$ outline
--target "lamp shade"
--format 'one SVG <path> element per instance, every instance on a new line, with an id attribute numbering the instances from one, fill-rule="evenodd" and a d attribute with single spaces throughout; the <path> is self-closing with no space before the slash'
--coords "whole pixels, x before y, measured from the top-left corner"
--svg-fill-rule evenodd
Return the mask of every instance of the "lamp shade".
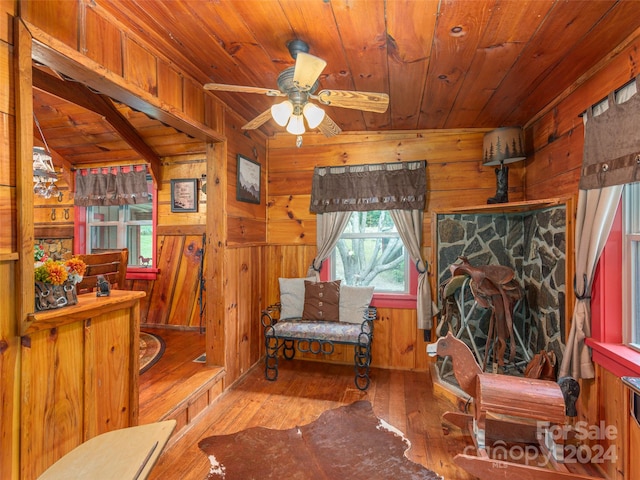
<path id="1" fill-rule="evenodd" d="M 285 101 L 278 104 L 274 104 L 271 108 L 271 113 L 273 118 L 278 125 L 282 126 L 286 126 L 293 111 L 293 105 L 289 100 L 285 100 Z"/>
<path id="2" fill-rule="evenodd" d="M 294 135 L 302 135 L 305 131 L 303 116 L 301 115 L 291 115 L 291 116 L 287 125 L 286 130 L 290 133 Z"/>
<path id="3" fill-rule="evenodd" d="M 483 142 L 483 166 L 491 166 L 511 163 L 524 160 L 526 156 L 524 152 L 524 136 L 521 127 L 505 127 L 493 130 L 485 134 Z"/>
<path id="4" fill-rule="evenodd" d="M 312 129 L 317 127 L 321 123 L 324 118 L 325 114 L 324 110 L 311 103 L 307 103 L 303 109 L 303 114 L 307 121 L 308 126 Z"/>

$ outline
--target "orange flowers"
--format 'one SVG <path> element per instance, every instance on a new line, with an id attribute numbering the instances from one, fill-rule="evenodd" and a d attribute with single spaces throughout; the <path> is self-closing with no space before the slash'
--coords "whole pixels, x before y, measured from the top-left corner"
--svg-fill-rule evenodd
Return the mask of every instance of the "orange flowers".
<path id="1" fill-rule="evenodd" d="M 65 262 L 65 266 L 66 266 L 70 274 L 78 275 L 82 277 L 86 270 L 86 263 L 77 257 L 73 257 Z"/>
<path id="2" fill-rule="evenodd" d="M 86 269 L 86 264 L 76 256 L 64 262 L 51 260 L 47 260 L 35 269 L 35 280 L 38 281 L 55 285 L 60 285 L 69 280 L 75 284 L 81 281 Z"/>

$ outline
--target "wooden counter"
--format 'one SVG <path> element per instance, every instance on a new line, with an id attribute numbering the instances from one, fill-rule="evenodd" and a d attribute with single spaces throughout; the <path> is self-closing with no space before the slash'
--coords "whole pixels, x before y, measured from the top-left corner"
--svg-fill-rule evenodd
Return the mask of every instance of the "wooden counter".
<path id="1" fill-rule="evenodd" d="M 102 297 L 97 297 L 95 293 L 87 293 L 78 295 L 78 303 L 74 305 L 52 310 L 41 311 L 29 314 L 26 327 L 23 332 L 23 335 L 27 335 L 37 331 L 54 328 L 86 318 L 89 318 L 97 312 L 102 314 L 115 309 L 120 309 L 124 306 L 133 306 L 138 300 L 146 295 L 145 292 L 124 290 L 112 290 L 110 296 Z"/>
<path id="2" fill-rule="evenodd" d="M 20 463 L 22 479 L 34 479 L 65 454 L 89 439 L 106 432 L 138 424 L 138 397 L 140 300 L 146 293 L 136 291 L 112 290 L 109 297 L 96 297 L 95 292 L 79 295 L 77 304 L 53 310 L 33 313 L 28 316 L 27 329 L 21 338 L 22 348 L 22 407 Z"/>

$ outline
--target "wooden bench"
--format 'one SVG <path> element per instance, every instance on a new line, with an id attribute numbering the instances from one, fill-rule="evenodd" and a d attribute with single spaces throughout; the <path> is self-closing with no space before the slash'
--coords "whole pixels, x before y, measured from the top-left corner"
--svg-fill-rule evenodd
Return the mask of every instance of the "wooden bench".
<path id="1" fill-rule="evenodd" d="M 374 321 L 378 315 L 375 307 L 368 307 L 365 312 L 361 323 L 355 323 L 324 321 L 310 321 L 298 318 L 279 320 L 280 304 L 274 304 L 262 312 L 261 321 L 264 331 L 266 351 L 265 364 L 265 379 L 275 381 L 278 376 L 278 354 L 281 349 L 285 359 L 290 360 L 294 358 L 296 346 L 301 353 L 308 353 L 329 355 L 333 353 L 335 344 L 352 345 L 354 349 L 355 386 L 360 390 L 364 391 L 369 387 L 370 381 L 371 348 L 372 344 Z"/>

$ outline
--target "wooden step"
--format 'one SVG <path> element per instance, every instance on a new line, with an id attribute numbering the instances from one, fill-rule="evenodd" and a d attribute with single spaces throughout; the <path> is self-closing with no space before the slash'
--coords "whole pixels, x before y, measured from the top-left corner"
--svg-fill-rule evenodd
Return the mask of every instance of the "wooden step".
<path id="1" fill-rule="evenodd" d="M 182 436 L 191 427 L 195 420 L 207 410 L 222 391 L 222 380 L 225 374 L 224 368 L 217 366 L 207 366 L 193 361 L 204 352 L 204 336 L 196 331 L 187 331 L 144 327 L 143 331 L 151 331 L 161 336 L 166 344 L 165 351 L 159 361 L 140 377 L 139 425 L 173 419 L 177 424 L 169 444 Z"/>

